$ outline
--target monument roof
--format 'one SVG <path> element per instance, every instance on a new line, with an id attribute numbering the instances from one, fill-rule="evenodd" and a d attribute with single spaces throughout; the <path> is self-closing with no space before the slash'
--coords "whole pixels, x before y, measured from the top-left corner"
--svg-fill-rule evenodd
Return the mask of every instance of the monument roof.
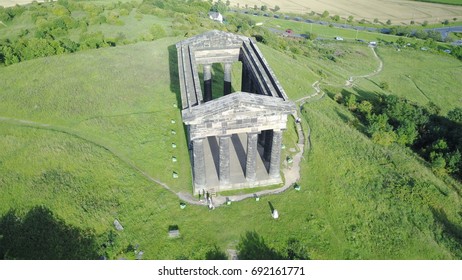
<path id="1" fill-rule="evenodd" d="M 245 92 L 235 92 L 230 94 L 196 106 L 192 107 L 192 110 L 183 110 L 183 121 L 187 124 L 199 122 L 202 122 L 208 119 L 213 119 L 224 115 L 241 114 L 244 112 L 252 112 L 254 113 L 260 111 L 260 114 L 270 115 L 281 114 L 290 114 L 295 113 L 296 105 L 291 101 L 287 101 L 281 98 L 271 96 L 261 95 Z"/>
<path id="2" fill-rule="evenodd" d="M 250 39 L 244 36 L 222 31 L 216 30 L 212 30 L 196 36 L 191 37 L 177 43 L 176 47 L 188 46 L 193 47 L 197 49 L 214 48 L 221 48 L 238 47 L 242 46 L 243 42 L 248 42 Z"/>

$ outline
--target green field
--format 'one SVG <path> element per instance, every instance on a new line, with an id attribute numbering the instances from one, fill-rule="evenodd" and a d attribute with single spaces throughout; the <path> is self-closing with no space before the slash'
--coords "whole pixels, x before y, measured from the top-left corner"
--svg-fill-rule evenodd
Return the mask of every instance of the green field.
<path id="1" fill-rule="evenodd" d="M 264 238 L 265 245 L 285 254 L 290 240 L 296 240 L 312 259 L 462 259 L 462 184 L 446 175 L 436 176 L 425 162 L 409 149 L 396 145 L 386 147 L 375 144 L 362 131 L 361 125 L 350 111 L 330 98 L 333 94 L 348 91 L 368 100 L 380 94 L 395 94 L 425 105 L 432 102 L 441 108 L 443 115 L 456 107 L 462 107 L 460 73 L 462 62 L 447 54 L 409 49 L 381 46 L 376 50 L 383 63 L 383 70 L 370 78 L 355 78 L 353 87 L 344 87 L 348 77 L 370 74 L 378 68 L 379 61 L 365 44 L 327 40 L 308 43 L 295 52 L 293 42 L 277 50 L 259 43 L 261 50 L 290 98 L 296 100 L 314 93 L 312 85 L 317 80 L 327 95 L 305 104 L 302 110 L 303 126 L 310 129 L 311 149 L 306 150 L 301 165 L 300 191 L 290 189 L 282 194 L 265 196 L 258 201 L 251 199 L 233 203 L 210 211 L 204 206 L 189 205 L 180 210 L 177 193 L 192 193 L 191 168 L 180 108 L 177 62 L 175 44 L 185 37 L 170 37 L 154 41 L 34 59 L 0 68 L 2 83 L 0 93 L 0 225 L 14 229 L 0 237 L 0 244 L 7 239 L 17 246 L 2 258 L 27 258 L 19 252 L 23 243 L 30 250 L 49 250 L 26 242 L 31 234 L 53 236 L 52 240 L 66 237 L 70 244 L 81 244 L 82 254 L 66 254 L 56 248 L 74 252 L 75 248 L 58 245 L 52 253 L 61 258 L 97 258 L 102 255 L 112 259 L 135 258 L 134 250 L 143 250 L 143 259 L 206 259 L 216 246 L 221 251 L 235 249 L 246 232 L 255 232 Z M 297 138 L 291 119 L 283 139 L 286 146 L 283 159 L 295 145 Z M 233 88 L 239 90 L 241 71 L 237 62 L 233 69 Z M 168 20 L 144 15 L 145 20 L 169 28 Z M 136 32 L 137 24 L 132 17 L 122 28 L 128 33 Z M 177 240 L 168 237 L 168 228 L 179 228 L 181 236 Z M 218 80 L 222 78 L 223 68 L 215 64 L 212 75 Z M 280 212 L 280 219 L 271 218 L 269 202 Z M 92 27 L 109 34 L 114 30 L 103 24 Z M 114 219 L 118 219 L 125 229 L 121 232 L 114 229 Z M 214 92 L 222 92 L 222 83 L 214 83 Z M 386 92 L 378 85 L 387 81 L 389 88 Z M 176 180 L 172 176 L 173 171 L 180 175 Z M 13 212 L 24 220 L 12 218 Z M 179 161 L 172 162 L 172 155 Z"/>

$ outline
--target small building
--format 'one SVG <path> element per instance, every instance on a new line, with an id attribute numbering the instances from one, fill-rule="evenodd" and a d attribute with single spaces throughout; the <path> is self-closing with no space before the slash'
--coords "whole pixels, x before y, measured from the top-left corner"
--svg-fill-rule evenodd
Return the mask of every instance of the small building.
<path id="1" fill-rule="evenodd" d="M 336 35 L 335 40 L 339 41 L 343 41 L 344 39 L 341 37 L 337 36 Z"/>
<path id="2" fill-rule="evenodd" d="M 223 23 L 223 16 L 218 12 L 214 12 L 212 11 L 208 13 L 210 19 L 211 19 L 218 22 Z"/>

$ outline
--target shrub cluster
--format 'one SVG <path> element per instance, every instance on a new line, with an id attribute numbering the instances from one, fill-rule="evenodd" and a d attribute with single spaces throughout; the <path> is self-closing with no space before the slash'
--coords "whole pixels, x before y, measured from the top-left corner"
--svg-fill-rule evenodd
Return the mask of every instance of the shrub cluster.
<path id="1" fill-rule="evenodd" d="M 383 95 L 374 101 L 363 100 L 358 101 L 353 93 L 335 97 L 335 100 L 347 106 L 349 110 L 354 112 L 358 118 L 365 126 L 365 133 L 376 143 L 387 146 L 396 143 L 403 146 L 409 147 L 418 154 L 428 161 L 434 171 L 439 174 L 449 174 L 460 180 L 462 179 L 462 160 L 461 156 L 462 146 L 462 108 L 456 108 L 452 110 L 445 116 L 440 115 L 440 110 L 435 104 L 431 103 L 427 106 L 421 106 L 406 99 L 391 95 Z"/>

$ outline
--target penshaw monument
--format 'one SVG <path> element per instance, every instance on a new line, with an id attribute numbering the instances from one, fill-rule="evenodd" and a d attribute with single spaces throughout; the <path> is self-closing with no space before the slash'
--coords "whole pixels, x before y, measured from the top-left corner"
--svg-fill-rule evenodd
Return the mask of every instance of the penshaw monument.
<path id="1" fill-rule="evenodd" d="M 193 189 L 195 194 L 205 191 L 220 191 L 278 184 L 282 182 L 280 173 L 282 140 L 283 132 L 286 128 L 288 116 L 296 112 L 296 106 L 287 96 L 253 39 L 243 36 L 214 30 L 187 39 L 176 44 L 177 51 L 182 108 L 182 118 L 186 127 L 193 172 Z M 224 78 L 222 93 L 212 93 L 212 70 L 213 64 L 221 64 Z M 233 67 L 241 67 L 242 77 L 240 90 L 233 92 L 231 76 Z M 203 74 L 200 78 L 201 69 Z"/>

